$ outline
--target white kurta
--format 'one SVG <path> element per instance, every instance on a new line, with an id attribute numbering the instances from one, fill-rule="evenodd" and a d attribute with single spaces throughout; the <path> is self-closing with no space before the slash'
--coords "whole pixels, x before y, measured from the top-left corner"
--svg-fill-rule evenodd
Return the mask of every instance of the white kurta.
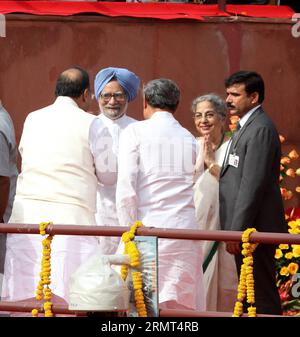
<path id="1" fill-rule="evenodd" d="M 210 262 L 204 274 L 204 281 L 206 293 L 207 310 L 212 311 L 233 311 L 234 303 L 236 298 L 237 284 L 237 275 L 235 266 L 234 257 L 225 250 L 225 243 L 220 242 L 216 252 Z M 217 179 L 211 175 L 207 169 L 198 178 L 194 186 L 194 198 L 196 210 L 196 219 L 201 230 L 220 230 L 219 211 L 219 183 Z M 228 140 L 216 151 L 215 158 L 218 165 L 222 166 L 228 144 Z M 204 262 L 210 253 L 215 241 L 204 241 L 203 246 Z M 199 145 L 203 148 L 203 139 L 199 138 Z"/>
<path id="2" fill-rule="evenodd" d="M 97 190 L 97 206 L 96 221 L 98 226 L 119 226 L 116 208 L 116 184 L 112 185 L 105 185 L 101 183 L 98 183 Z M 122 117 L 115 120 L 111 120 L 102 113 L 98 117 L 104 124 L 108 129 L 113 139 L 114 150 L 117 157 L 119 142 L 119 138 L 123 130 L 129 125 L 137 121 L 136 120 L 124 114 Z M 107 255 L 114 254 L 117 250 L 120 239 L 119 237 L 105 237 L 103 236 L 99 238 L 100 243 L 100 247 L 102 254 Z M 115 172 L 117 172 L 117 162 L 115 162 Z"/>
<path id="3" fill-rule="evenodd" d="M 197 154 L 197 143 L 192 134 L 181 126 L 175 119 L 171 113 L 158 111 L 148 120 L 135 123 L 127 127 L 122 134 L 119 146 L 119 166 L 116 198 L 117 208 L 120 224 L 124 226 L 130 225 L 136 220 L 141 220 L 145 226 L 165 228 L 196 229 L 195 210 L 193 200 L 193 172 Z M 159 303 L 173 301 L 190 309 L 205 310 L 205 301 L 202 268 L 202 250 L 200 241 L 159 239 L 159 267 L 158 271 L 159 283 Z"/>
<path id="4" fill-rule="evenodd" d="M 112 184 L 116 183 L 116 173 L 109 172 L 101 155 L 112 156 L 111 137 L 106 127 L 98 119 L 78 108 L 77 104 L 70 97 L 58 97 L 53 105 L 29 114 L 25 122 L 19 148 L 22 158 L 22 171 L 18 178 L 16 195 L 11 216 L 9 223 L 36 223 L 51 221 L 56 224 L 96 225 L 95 218 L 97 175 L 103 183 Z M 5 262 L 4 281 L 2 295 L 4 300 L 21 300 L 34 297 L 39 278 L 42 248 L 40 235 L 9 234 L 7 238 L 7 250 Z M 56 235 L 52 241 L 51 286 L 53 293 L 68 301 L 68 284 L 70 275 L 76 270 L 78 266 L 98 249 L 98 241 L 96 237 L 86 236 L 67 236 Z"/>

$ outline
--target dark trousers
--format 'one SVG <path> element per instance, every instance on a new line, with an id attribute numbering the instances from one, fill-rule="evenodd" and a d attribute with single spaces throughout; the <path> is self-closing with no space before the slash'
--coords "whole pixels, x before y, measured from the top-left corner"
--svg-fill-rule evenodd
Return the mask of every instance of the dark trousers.
<path id="1" fill-rule="evenodd" d="M 276 275 L 275 260 L 274 256 L 275 254 L 276 246 L 272 245 L 263 244 L 259 244 L 253 254 L 253 274 L 254 278 L 255 300 L 255 305 L 257 309 L 257 313 L 262 314 L 281 315 L 282 313 L 280 296 L 276 284 Z M 242 263 L 243 256 L 239 254 L 235 256 L 236 268 L 237 266 L 238 274 L 239 276 Z"/>

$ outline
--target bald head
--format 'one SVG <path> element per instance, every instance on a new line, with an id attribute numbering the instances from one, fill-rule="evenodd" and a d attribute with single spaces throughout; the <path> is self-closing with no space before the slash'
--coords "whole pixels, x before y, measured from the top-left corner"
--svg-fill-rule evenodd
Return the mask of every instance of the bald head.
<path id="1" fill-rule="evenodd" d="M 85 90 L 90 88 L 89 77 L 88 73 L 83 69 L 79 67 L 73 67 L 62 72 L 59 77 L 56 84 L 55 95 L 56 97 L 61 96 L 66 96 L 74 98 L 79 98 L 83 94 Z"/>

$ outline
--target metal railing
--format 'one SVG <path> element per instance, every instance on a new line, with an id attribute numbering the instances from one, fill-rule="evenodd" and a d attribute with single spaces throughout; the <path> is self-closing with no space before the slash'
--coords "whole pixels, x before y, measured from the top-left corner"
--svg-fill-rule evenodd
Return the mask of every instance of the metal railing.
<path id="1" fill-rule="evenodd" d="M 160 238 L 191 240 L 225 241 L 235 241 L 240 242 L 243 232 L 233 231 L 211 231 L 184 229 L 171 229 L 151 227 L 142 227 L 137 229 L 136 235 L 149 236 L 156 236 Z M 129 227 L 109 226 L 90 226 L 68 225 L 56 225 L 50 224 L 46 229 L 46 234 L 57 235 L 76 235 L 99 236 L 121 236 L 124 232 L 129 230 Z M 290 244 L 300 244 L 300 235 L 284 233 L 276 233 L 256 232 L 251 234 L 250 238 L 250 242 L 258 243 L 273 244 L 287 243 Z M 188 310 L 160 310 L 160 317 L 229 317 L 233 314 L 229 312 L 204 312 Z M 30 312 L 34 307 L 42 313 L 43 309 L 42 304 L 32 299 L 32 302 L 24 301 L 12 302 L 0 301 L 0 311 L 21 312 Z M 0 223 L 0 233 L 31 234 L 40 234 L 39 224 L 12 224 Z M 54 314 L 63 314 L 81 316 L 85 314 L 69 310 L 66 305 L 53 304 L 52 310 Z M 258 314 L 259 317 L 274 316 L 272 315 L 266 315 Z"/>

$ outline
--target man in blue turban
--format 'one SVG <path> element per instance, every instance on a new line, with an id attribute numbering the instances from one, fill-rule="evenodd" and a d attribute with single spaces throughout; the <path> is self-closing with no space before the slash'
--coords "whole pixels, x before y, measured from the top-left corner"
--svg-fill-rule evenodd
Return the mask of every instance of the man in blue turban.
<path id="1" fill-rule="evenodd" d="M 98 101 L 101 94 L 103 90 L 108 83 L 114 79 L 120 84 L 125 91 L 128 101 L 129 102 L 133 100 L 137 95 L 140 83 L 140 80 L 138 76 L 132 72 L 124 68 L 110 67 L 100 70 L 96 76 L 94 84 L 95 96 Z"/>
<path id="2" fill-rule="evenodd" d="M 124 68 L 109 67 L 99 71 L 95 78 L 94 85 L 94 92 L 99 106 L 100 112 L 98 116 L 108 128 L 113 139 L 116 155 L 118 150 L 119 137 L 122 131 L 130 124 L 137 121 L 126 115 L 128 104 L 136 98 L 140 84 L 140 80 L 138 76 L 132 72 Z M 116 186 L 103 186 L 99 182 L 97 192 L 97 212 L 96 217 L 97 225 L 102 226 L 118 226 L 119 224 L 116 212 L 115 196 L 116 194 Z M 103 254 L 114 254 L 118 246 L 119 238 L 111 237 L 100 237 L 100 247 Z"/>

